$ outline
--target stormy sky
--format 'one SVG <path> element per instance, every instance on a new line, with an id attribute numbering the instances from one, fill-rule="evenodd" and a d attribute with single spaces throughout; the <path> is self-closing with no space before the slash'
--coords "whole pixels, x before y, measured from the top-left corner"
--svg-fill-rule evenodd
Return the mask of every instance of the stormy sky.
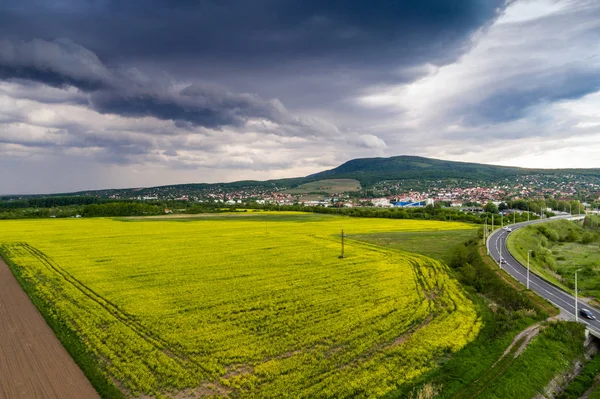
<path id="1" fill-rule="evenodd" d="M 88 189 L 302 176 L 333 167 L 357 157 L 416 155 L 445 159 L 531 167 L 600 167 L 600 3 L 596 0 L 402 0 L 368 1 L 346 0 L 206 0 L 202 1 L 134 0 L 3 0 L 0 6 L 0 194 L 60 192 Z"/>

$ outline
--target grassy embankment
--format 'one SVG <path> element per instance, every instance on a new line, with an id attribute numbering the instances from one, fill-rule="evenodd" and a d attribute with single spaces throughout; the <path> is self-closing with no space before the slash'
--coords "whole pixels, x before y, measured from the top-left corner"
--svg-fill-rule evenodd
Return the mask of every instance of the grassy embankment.
<path id="1" fill-rule="evenodd" d="M 82 368 L 89 364 L 88 376 L 100 375 L 94 384 L 105 398 L 114 397 L 109 391 L 102 392 L 103 381 L 115 381 L 126 397 L 152 396 L 157 397 L 211 395 L 218 397 L 377 397 L 432 370 L 440 357 L 447 358 L 476 337 L 482 324 L 475 307 L 443 264 L 433 259 L 347 239 L 345 259 L 339 259 L 340 231 L 361 234 L 406 231 L 472 230 L 473 226 L 457 223 L 348 218 L 319 215 L 279 213 L 267 220 L 268 215 L 220 217 L 190 220 L 149 220 L 125 222 L 107 219 L 81 219 L 1 222 L 0 242 L 17 276 L 62 340 Z"/>
<path id="2" fill-rule="evenodd" d="M 525 348 L 521 355 L 514 350 L 506 356 L 479 380 L 457 395 L 452 397 L 459 398 L 495 399 L 514 398 L 533 398 L 544 389 L 553 378 L 562 373 L 570 371 L 577 360 L 582 360 L 584 353 L 584 348 L 582 344 L 584 340 L 584 326 L 573 322 L 550 322 L 541 324 L 541 331 Z"/>
<path id="3" fill-rule="evenodd" d="M 584 296 L 600 298 L 600 242 L 598 234 L 598 228 L 589 226 L 585 227 L 578 223 L 562 220 L 527 227 L 519 230 L 510 235 L 508 242 L 509 250 L 524 265 L 527 261 L 527 252 L 531 249 L 530 260 L 530 265 L 533 271 L 572 293 L 574 289 L 574 272 L 578 269 L 578 288 Z"/>

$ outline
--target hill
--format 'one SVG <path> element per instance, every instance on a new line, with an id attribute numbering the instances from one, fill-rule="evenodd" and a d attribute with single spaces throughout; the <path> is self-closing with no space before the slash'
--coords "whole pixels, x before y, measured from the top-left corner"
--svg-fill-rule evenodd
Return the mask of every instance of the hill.
<path id="1" fill-rule="evenodd" d="M 159 195 L 174 197 L 180 195 L 190 195 L 210 193 L 220 195 L 227 192 L 244 191 L 259 196 L 265 192 L 297 188 L 308 183 L 346 179 L 357 180 L 363 186 L 371 186 L 381 181 L 400 180 L 416 180 L 421 182 L 443 180 L 461 180 L 483 182 L 496 182 L 503 179 L 519 176 L 538 175 L 556 179 L 564 177 L 581 176 L 596 180 L 600 180 L 600 169 L 535 169 L 431 159 L 423 157 L 402 155 L 388 158 L 363 158 L 351 160 L 335 168 L 303 177 L 279 179 L 262 181 L 248 180 L 225 183 L 193 183 L 141 188 L 113 189 L 79 191 L 68 195 L 127 198 Z M 11 198 L 36 197 L 32 195 L 25 196 L 10 196 Z M 54 197 L 67 195 L 66 193 L 51 195 Z"/>
<path id="2" fill-rule="evenodd" d="M 351 160 L 333 169 L 310 175 L 304 178 L 310 180 L 335 179 L 355 179 L 364 184 L 372 184 L 385 180 L 401 180 L 416 179 L 427 180 L 450 179 L 485 180 L 495 180 L 513 176 L 536 174 L 551 175 L 569 174 L 569 173 L 600 176 L 600 169 L 533 169 L 472 163 L 441 160 L 414 156 L 397 156 L 388 158 L 364 158 Z"/>

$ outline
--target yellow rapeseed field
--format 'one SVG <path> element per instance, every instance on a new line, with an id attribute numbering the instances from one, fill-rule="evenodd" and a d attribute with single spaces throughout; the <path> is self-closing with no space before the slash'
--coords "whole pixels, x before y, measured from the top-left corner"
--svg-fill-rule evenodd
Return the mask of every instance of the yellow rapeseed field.
<path id="1" fill-rule="evenodd" d="M 400 252 L 350 240 L 346 242 L 346 258 L 340 259 L 340 232 L 359 234 L 393 231 L 416 231 L 473 228 L 465 224 L 430 221 L 367 219 L 305 214 L 249 214 L 192 219 L 91 219 L 0 221 L 0 247 L 53 308 L 53 316 L 67 323 L 102 364 L 103 371 L 130 397 L 273 397 L 308 398 L 377 397 L 433 368 L 435 357 L 455 351 L 476 337 L 481 325 L 474 307 L 440 262 L 423 256 Z"/>

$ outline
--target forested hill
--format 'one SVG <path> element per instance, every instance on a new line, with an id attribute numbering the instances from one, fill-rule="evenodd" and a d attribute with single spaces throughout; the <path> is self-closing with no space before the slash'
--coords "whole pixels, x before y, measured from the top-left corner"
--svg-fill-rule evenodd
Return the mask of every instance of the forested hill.
<path id="1" fill-rule="evenodd" d="M 354 179 L 359 181 L 363 187 L 383 181 L 410 180 L 422 182 L 454 179 L 482 183 L 498 182 L 503 179 L 527 175 L 533 176 L 538 175 L 547 177 L 539 180 L 548 180 L 549 176 L 564 176 L 565 180 L 572 181 L 572 176 L 586 176 L 585 183 L 600 184 L 600 169 L 532 169 L 440 160 L 414 156 L 397 156 L 388 158 L 364 158 L 351 160 L 333 169 L 302 177 L 262 181 L 241 181 L 211 184 L 201 183 L 183 184 L 141 188 L 94 190 L 57 194 L 51 196 L 93 196 L 101 198 L 132 198 L 158 195 L 162 198 L 211 193 L 220 194 L 231 192 L 243 192 L 251 197 L 261 197 L 263 193 L 297 187 L 306 183 L 330 179 Z M 34 197 L 14 195 L 5 197 L 0 199 Z"/>
<path id="2" fill-rule="evenodd" d="M 462 179 L 482 181 L 489 180 L 496 180 L 513 176 L 538 174 L 542 175 L 561 175 L 572 174 L 600 176 L 600 169 L 533 169 L 460 162 L 433 159 L 415 156 L 397 156 L 388 158 L 364 158 L 351 160 L 333 169 L 306 176 L 307 180 L 337 179 L 346 178 L 359 180 L 363 184 L 372 184 L 385 180 L 400 180 L 417 179 L 426 180 L 449 179 Z"/>

